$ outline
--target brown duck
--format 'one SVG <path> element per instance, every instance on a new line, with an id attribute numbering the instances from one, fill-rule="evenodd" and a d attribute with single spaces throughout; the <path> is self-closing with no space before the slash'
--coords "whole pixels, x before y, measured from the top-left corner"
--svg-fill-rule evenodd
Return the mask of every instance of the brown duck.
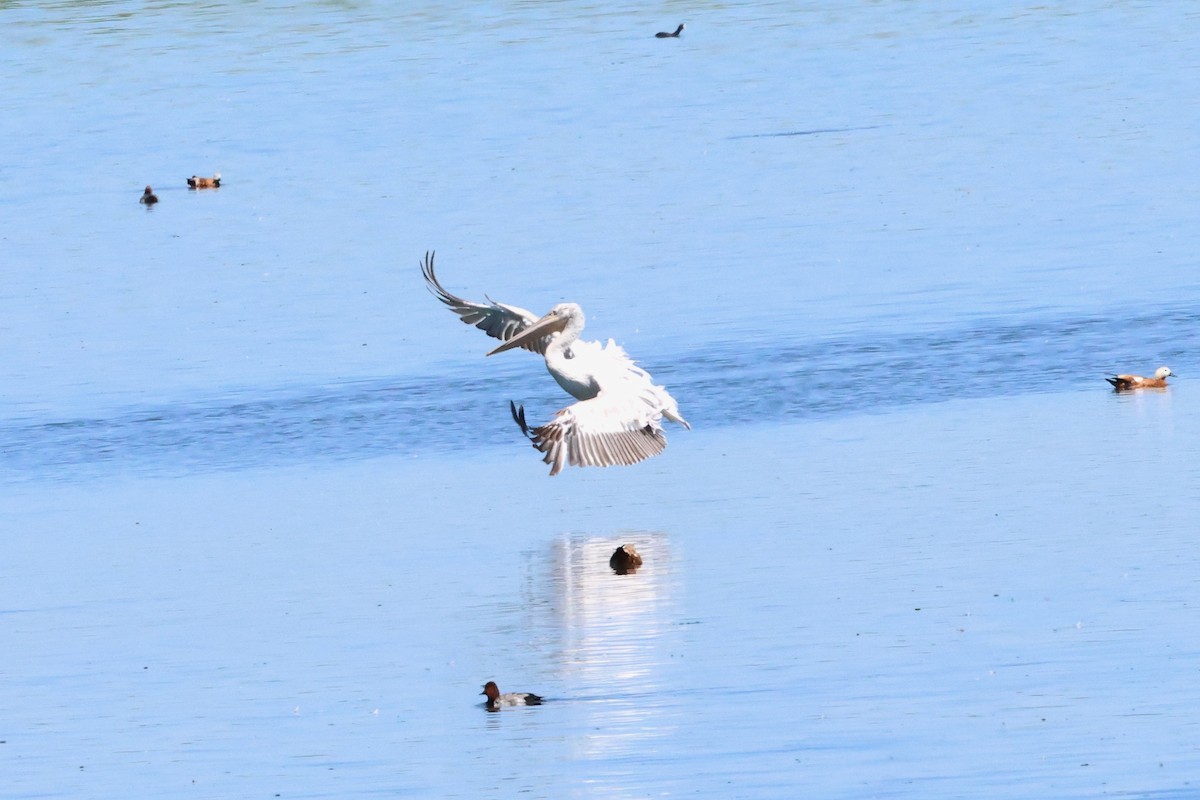
<path id="1" fill-rule="evenodd" d="M 609 565 L 617 574 L 623 575 L 637 570 L 643 563 L 643 559 L 632 544 L 624 544 L 616 549 L 610 558 Z"/>
<path id="2" fill-rule="evenodd" d="M 1154 376 L 1149 378 L 1130 374 L 1119 374 L 1105 379 L 1118 391 L 1132 390 L 1146 388 L 1163 388 L 1167 386 L 1166 378 L 1175 376 L 1168 366 L 1161 366 L 1155 371 Z"/>
<path id="3" fill-rule="evenodd" d="M 221 181 L 221 176 L 219 172 L 215 172 L 212 178 L 204 177 L 199 177 L 195 175 L 187 179 L 188 186 L 193 189 L 214 188 L 219 188 Z"/>

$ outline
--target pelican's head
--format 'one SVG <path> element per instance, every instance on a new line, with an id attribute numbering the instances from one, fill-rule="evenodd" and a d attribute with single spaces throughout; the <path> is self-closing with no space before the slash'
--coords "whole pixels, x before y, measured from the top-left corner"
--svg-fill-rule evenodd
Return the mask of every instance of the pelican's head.
<path id="1" fill-rule="evenodd" d="M 573 325 L 576 331 L 583 329 L 584 316 L 581 307 L 575 303 L 560 303 L 552 308 L 550 312 L 534 323 L 487 354 L 489 356 L 515 348 L 549 335 L 562 332 L 568 325 Z"/>
<path id="2" fill-rule="evenodd" d="M 562 320 L 564 326 L 567 321 L 576 320 L 582 322 L 584 315 L 581 306 L 575 303 L 559 303 L 551 309 L 543 319 L 552 318 Z"/>
<path id="3" fill-rule="evenodd" d="M 1168 366 L 1160 366 L 1155 373 L 1155 378 L 1160 379 L 1164 379 L 1168 377 L 1175 377 L 1175 375 Z"/>

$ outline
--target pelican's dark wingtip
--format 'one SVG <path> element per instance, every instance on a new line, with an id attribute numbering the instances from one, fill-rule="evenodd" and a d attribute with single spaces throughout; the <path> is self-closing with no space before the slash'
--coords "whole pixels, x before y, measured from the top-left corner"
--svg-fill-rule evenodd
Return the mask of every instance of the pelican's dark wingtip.
<path id="1" fill-rule="evenodd" d="M 427 290 L 442 302 L 447 305 L 453 306 L 455 300 L 459 300 L 444 289 L 437 278 L 435 270 L 435 251 L 427 249 L 424 259 L 420 262 L 420 266 Z"/>
<path id="2" fill-rule="evenodd" d="M 510 401 L 510 411 L 514 420 L 520 428 L 523 434 L 527 437 L 531 439 L 533 438 L 526 420 L 525 413 L 523 406 L 518 406 L 514 401 Z"/>

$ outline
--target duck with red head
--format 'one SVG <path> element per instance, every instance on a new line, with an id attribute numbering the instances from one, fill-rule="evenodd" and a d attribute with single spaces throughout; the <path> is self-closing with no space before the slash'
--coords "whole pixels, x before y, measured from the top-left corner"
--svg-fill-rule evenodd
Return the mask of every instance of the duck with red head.
<path id="1" fill-rule="evenodd" d="M 487 697 L 486 708 L 490 711 L 496 711 L 503 707 L 523 705 L 541 705 L 544 698 L 531 693 L 509 693 L 501 694 L 495 682 L 490 680 L 484 685 L 481 694 Z"/>
<path id="2" fill-rule="evenodd" d="M 149 206 L 156 204 L 159 200 L 155 194 L 154 194 L 151 186 L 147 185 L 144 190 L 143 194 L 139 200 L 139 203 Z"/>

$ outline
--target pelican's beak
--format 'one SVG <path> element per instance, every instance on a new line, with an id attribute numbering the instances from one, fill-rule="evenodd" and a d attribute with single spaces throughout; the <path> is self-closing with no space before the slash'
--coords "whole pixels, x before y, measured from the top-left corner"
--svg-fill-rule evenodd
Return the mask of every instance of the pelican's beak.
<path id="1" fill-rule="evenodd" d="M 567 319 L 551 311 L 539 320 L 523 331 L 486 354 L 489 356 L 521 346 L 555 332 L 560 332 L 566 325 Z"/>

